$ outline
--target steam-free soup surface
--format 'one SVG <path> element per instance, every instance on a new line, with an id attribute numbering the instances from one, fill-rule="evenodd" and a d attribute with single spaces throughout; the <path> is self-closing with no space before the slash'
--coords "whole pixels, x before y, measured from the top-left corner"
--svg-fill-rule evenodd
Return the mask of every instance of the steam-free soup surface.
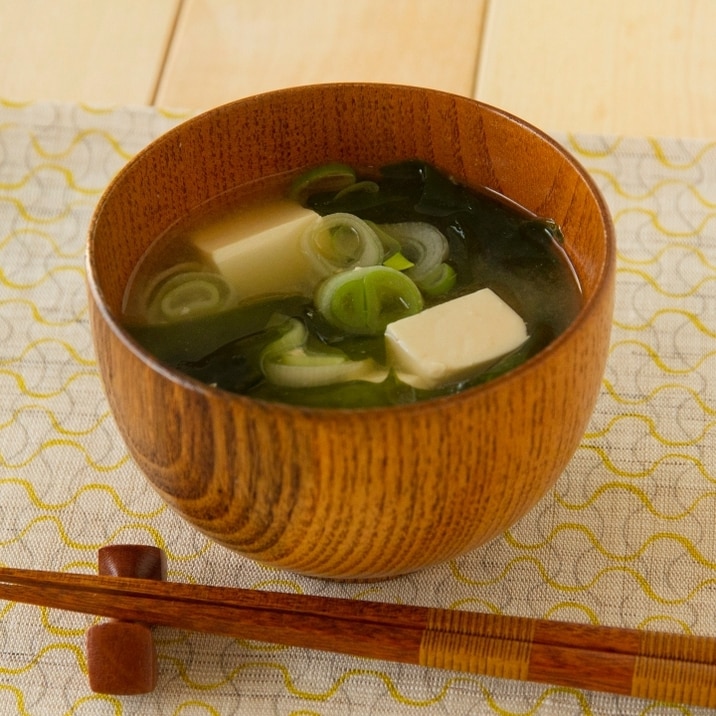
<path id="1" fill-rule="evenodd" d="M 401 404 L 453 393 L 492 379 L 526 361 L 564 331 L 581 307 L 581 294 L 575 274 L 564 251 L 559 227 L 551 219 L 538 217 L 492 192 L 460 186 L 425 162 L 411 161 L 362 172 L 338 163 L 290 176 L 277 177 L 221 197 L 155 241 L 137 268 L 125 295 L 124 322 L 131 334 L 159 359 L 195 378 L 222 389 L 263 399 L 313 406 L 349 408 Z"/>

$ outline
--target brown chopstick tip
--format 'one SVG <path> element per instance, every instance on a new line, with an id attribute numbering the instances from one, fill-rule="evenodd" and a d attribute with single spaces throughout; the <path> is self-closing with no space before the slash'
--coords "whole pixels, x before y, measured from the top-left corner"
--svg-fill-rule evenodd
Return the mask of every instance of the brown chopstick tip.
<path id="1" fill-rule="evenodd" d="M 158 677 L 158 661 L 150 624 L 115 620 L 110 620 L 89 628 L 86 637 L 86 647 L 90 688 L 97 693 L 116 695 L 136 695 L 149 693 L 155 689 Z M 167 572 L 166 557 L 163 551 L 157 547 L 142 545 L 110 545 L 100 549 L 98 553 L 98 571 L 100 575 L 165 581 Z"/>

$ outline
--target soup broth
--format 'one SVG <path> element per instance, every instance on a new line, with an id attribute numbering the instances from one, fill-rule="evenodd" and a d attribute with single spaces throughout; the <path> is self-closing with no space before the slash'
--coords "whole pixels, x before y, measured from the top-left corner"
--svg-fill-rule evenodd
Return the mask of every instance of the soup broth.
<path id="1" fill-rule="evenodd" d="M 350 408 L 402 404 L 453 393 L 500 376 L 542 350 L 572 322 L 581 305 L 581 292 L 573 269 L 563 249 L 560 229 L 553 221 L 536 216 L 494 192 L 464 188 L 422 161 L 410 161 L 362 172 L 336 163 L 291 177 L 276 177 L 219 198 L 156 240 L 137 267 L 125 295 L 123 321 L 131 335 L 161 361 L 197 379 L 220 388 L 262 399 L 319 407 Z M 497 305 L 525 328 L 515 345 L 484 359 L 476 355 L 468 368 L 439 359 L 418 357 L 419 350 L 434 351 L 435 346 L 419 345 L 429 324 L 446 345 L 472 335 L 479 351 L 481 323 L 456 308 L 460 298 L 479 306 Z M 405 363 L 399 357 L 410 319 L 418 335 Z M 508 328 L 495 317 L 492 329 L 498 339 Z M 441 364 L 439 376 L 426 366 L 429 360 Z M 442 305 L 445 318 L 430 309 Z"/>

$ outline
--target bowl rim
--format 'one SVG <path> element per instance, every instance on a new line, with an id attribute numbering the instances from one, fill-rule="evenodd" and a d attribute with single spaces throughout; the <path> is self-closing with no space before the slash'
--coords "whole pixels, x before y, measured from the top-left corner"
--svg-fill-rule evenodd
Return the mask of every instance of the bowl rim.
<path id="1" fill-rule="evenodd" d="M 593 314 L 606 292 L 611 292 L 616 263 L 616 234 L 613 219 L 605 199 L 592 176 L 568 149 L 545 131 L 509 111 L 474 98 L 443 90 L 407 84 L 374 82 L 327 82 L 300 85 L 271 90 L 236 99 L 199 112 L 161 134 L 140 150 L 112 177 L 95 206 L 87 233 L 85 256 L 86 283 L 96 309 L 115 337 L 141 362 L 168 381 L 212 400 L 268 407 L 272 410 L 322 420 L 327 418 L 340 419 L 349 416 L 390 412 L 394 414 L 441 412 L 449 405 L 470 400 L 476 393 L 490 394 L 506 384 L 521 379 L 522 375 L 549 360 L 554 353 L 563 350 L 583 323 Z M 583 302 L 575 318 L 556 338 L 530 358 L 502 375 L 483 383 L 449 394 L 397 405 L 358 407 L 318 407 L 267 400 L 236 393 L 207 384 L 163 363 L 131 336 L 107 305 L 93 269 L 92 237 L 104 205 L 109 201 L 118 182 L 158 146 L 195 124 L 203 122 L 212 115 L 235 105 L 267 101 L 276 96 L 299 92 L 332 91 L 338 88 L 360 89 L 368 87 L 389 91 L 393 88 L 403 91 L 425 92 L 480 106 L 484 110 L 500 116 L 523 129 L 536 135 L 569 164 L 588 189 L 597 205 L 602 222 L 606 255 L 595 278 L 595 288 L 591 296 Z"/>

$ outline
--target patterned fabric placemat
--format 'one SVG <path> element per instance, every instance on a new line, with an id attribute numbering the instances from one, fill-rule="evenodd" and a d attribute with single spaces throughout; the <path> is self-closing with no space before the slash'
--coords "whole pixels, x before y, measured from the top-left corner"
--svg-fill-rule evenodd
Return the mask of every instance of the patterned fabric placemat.
<path id="1" fill-rule="evenodd" d="M 387 582 L 336 584 L 264 568 L 207 541 L 162 505 L 129 457 L 108 411 L 91 346 L 83 272 L 86 230 L 98 197 L 116 171 L 138 150 L 185 117 L 147 108 L 98 109 L 74 104 L 36 103 L 19 105 L 0 101 L 0 564 L 94 574 L 97 548 L 113 542 L 156 544 L 167 552 L 170 580 L 227 585 L 711 635 L 716 631 L 716 142 L 564 135 L 556 137 L 589 169 L 611 206 L 618 234 L 618 285 L 611 353 L 596 411 L 577 453 L 551 493 L 505 536 L 451 563 Z M 699 712 L 690 709 L 551 686 L 520 683 L 157 628 L 160 674 L 157 691 L 137 698 L 94 695 L 88 688 L 83 639 L 90 617 L 0 601 L 0 714 L 96 716 L 154 714 L 177 716 L 402 714 L 474 716 L 478 714 L 662 714 Z"/>

